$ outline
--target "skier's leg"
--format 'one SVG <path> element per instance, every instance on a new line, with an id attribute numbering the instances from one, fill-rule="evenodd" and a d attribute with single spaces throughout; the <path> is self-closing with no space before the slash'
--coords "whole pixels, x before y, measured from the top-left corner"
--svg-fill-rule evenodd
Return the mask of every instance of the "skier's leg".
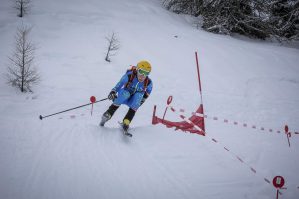
<path id="1" fill-rule="evenodd" d="M 126 131 L 127 129 L 128 131 L 129 125 L 134 117 L 136 112 L 136 111 L 131 108 L 129 108 L 129 109 L 123 120 L 123 127 Z"/>
<path id="2" fill-rule="evenodd" d="M 108 116 L 108 120 L 111 119 L 111 118 L 115 112 L 119 107 L 118 105 L 111 104 L 107 111 L 102 115 L 107 115 Z"/>
<path id="3" fill-rule="evenodd" d="M 127 104 L 130 108 L 136 111 L 137 111 L 137 109 L 141 106 L 141 102 L 144 94 L 143 92 L 136 92 L 129 100 Z"/>
<path id="4" fill-rule="evenodd" d="M 143 97 L 143 93 L 141 92 L 137 92 L 130 98 L 127 104 L 130 107 L 126 115 L 123 120 L 123 122 L 124 128 L 128 129 L 129 127 L 129 125 L 133 119 L 138 108 L 140 107 L 141 101 Z"/>
<path id="5" fill-rule="evenodd" d="M 113 103 L 104 114 L 103 113 L 102 119 L 100 123 L 100 126 L 104 126 L 104 125 L 107 121 L 111 119 L 111 118 L 115 112 L 119 107 L 121 104 L 125 103 L 130 96 L 129 92 L 123 89 L 122 89 L 118 92 L 118 96 L 113 102 Z"/>
<path id="6" fill-rule="evenodd" d="M 119 107 L 118 105 L 111 104 L 107 111 L 103 113 L 105 114 L 102 115 L 101 123 L 100 121 L 100 126 L 104 126 L 104 125 L 107 121 L 111 119 L 111 118 L 115 112 Z"/>
<path id="7" fill-rule="evenodd" d="M 120 106 L 121 104 L 125 104 L 131 96 L 131 94 L 129 93 L 130 92 L 124 89 L 122 89 L 118 92 L 118 96 L 113 102 L 113 104 L 116 105 Z"/>

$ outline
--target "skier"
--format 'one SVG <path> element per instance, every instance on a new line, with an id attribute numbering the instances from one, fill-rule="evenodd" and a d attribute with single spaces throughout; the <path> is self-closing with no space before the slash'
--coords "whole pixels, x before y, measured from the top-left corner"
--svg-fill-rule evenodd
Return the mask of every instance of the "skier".
<path id="1" fill-rule="evenodd" d="M 108 96 L 109 100 L 112 100 L 113 102 L 108 109 L 102 116 L 102 119 L 99 126 L 103 126 L 107 121 L 111 119 L 111 118 L 115 112 L 122 104 L 126 104 L 129 108 L 128 112 L 123 119 L 122 126 L 126 133 L 132 120 L 135 114 L 138 109 L 145 101 L 149 96 L 152 90 L 153 84 L 151 80 L 148 76 L 151 71 L 151 64 L 147 61 L 141 61 L 135 66 L 134 66 L 124 74 L 120 80 L 116 85 L 111 91 Z"/>

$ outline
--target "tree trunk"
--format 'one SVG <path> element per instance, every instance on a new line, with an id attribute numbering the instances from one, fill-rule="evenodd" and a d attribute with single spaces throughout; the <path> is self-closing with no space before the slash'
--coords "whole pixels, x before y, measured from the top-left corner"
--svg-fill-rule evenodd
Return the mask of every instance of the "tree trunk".
<path id="1" fill-rule="evenodd" d="M 21 0 L 20 5 L 20 17 L 23 17 L 23 1 Z"/>
<path id="2" fill-rule="evenodd" d="M 23 32 L 22 35 L 23 39 L 22 40 L 22 72 L 21 79 L 22 77 L 21 86 L 21 92 L 24 92 L 24 82 L 25 76 L 24 78 L 25 74 L 24 75 L 25 71 L 25 52 L 26 54 L 25 49 L 25 32 Z"/>

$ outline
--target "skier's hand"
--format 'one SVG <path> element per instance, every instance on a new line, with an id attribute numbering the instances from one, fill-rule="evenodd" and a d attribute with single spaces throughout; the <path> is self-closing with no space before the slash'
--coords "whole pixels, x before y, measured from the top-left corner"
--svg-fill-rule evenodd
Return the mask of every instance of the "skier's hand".
<path id="1" fill-rule="evenodd" d="M 117 98 L 117 96 L 116 91 L 113 90 L 109 93 L 108 98 L 110 100 L 115 100 L 113 99 Z"/>
<path id="2" fill-rule="evenodd" d="M 145 102 L 146 98 L 142 98 L 140 105 L 140 106 Z"/>

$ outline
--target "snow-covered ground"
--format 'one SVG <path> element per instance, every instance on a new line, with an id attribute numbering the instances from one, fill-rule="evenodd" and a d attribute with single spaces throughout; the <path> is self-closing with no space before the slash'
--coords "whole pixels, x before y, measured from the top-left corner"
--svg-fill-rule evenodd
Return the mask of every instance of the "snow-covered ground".
<path id="1" fill-rule="evenodd" d="M 18 26 L 24 24 L 32 26 L 31 40 L 37 44 L 36 65 L 42 77 L 41 83 L 33 88 L 34 92 L 23 94 L 7 85 L 2 75 L 0 82 L 0 198 L 10 199 L 73 198 L 122 198 L 127 199 L 138 198 L 195 198 L 215 199 L 224 198 L 255 198 L 266 199 L 275 198 L 276 189 L 263 178 L 272 180 L 274 176 L 280 175 L 285 177 L 287 190 L 282 190 L 281 198 L 299 199 L 299 135 L 292 134 L 290 149 L 283 129 L 285 124 L 289 125 L 291 132 L 299 131 L 299 50 L 261 41 L 234 38 L 209 33 L 196 29 L 190 17 L 174 14 L 165 10 L 159 0 L 57 0 L 49 1 L 45 0 L 33 1 L 33 7 L 25 18 L 19 19 L 9 0 L 0 0 L 0 74 L 5 73 L 9 56 L 14 48 L 14 35 Z M 95 95 L 98 99 L 105 98 L 111 89 L 128 68 L 143 59 L 149 60 L 153 67 L 151 75 L 154 85 L 154 89 L 150 97 L 137 113 L 132 123 L 133 139 L 123 137 L 118 128 L 117 121 L 121 121 L 128 107 L 121 107 L 110 122 L 103 129 L 98 126 L 101 115 L 111 103 L 107 101 L 96 103 L 92 117 L 89 106 L 42 120 L 37 119 L 40 114 L 45 115 L 84 104 L 89 103 L 90 96 Z M 205 114 L 282 131 L 282 133 L 261 131 L 207 119 L 206 124 L 207 137 L 167 129 L 163 125 L 152 126 L 151 121 L 153 106 L 158 105 L 157 114 L 162 117 L 168 95 L 173 95 L 173 107 L 184 108 L 188 116 L 196 109 L 200 103 L 194 53 L 198 51 L 199 57 Z M 104 61 L 107 43 L 105 37 L 115 32 L 122 46 L 109 64 Z M 181 120 L 174 113 L 168 112 L 166 116 L 169 120 Z M 243 164 L 235 156 L 242 157 Z M 248 168 L 256 168 L 256 174 Z M 215 143 L 209 138 L 214 138 L 219 142 Z M 223 146 L 231 149 L 229 154 Z"/>

